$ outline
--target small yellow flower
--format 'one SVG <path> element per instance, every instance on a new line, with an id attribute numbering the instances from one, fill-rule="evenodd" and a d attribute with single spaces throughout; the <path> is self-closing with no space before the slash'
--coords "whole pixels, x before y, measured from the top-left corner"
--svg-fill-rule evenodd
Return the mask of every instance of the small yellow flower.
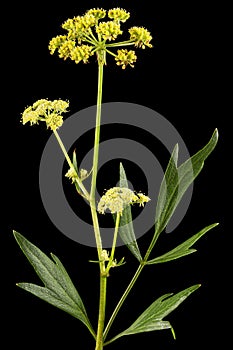
<path id="1" fill-rule="evenodd" d="M 68 107 L 70 103 L 68 101 L 58 100 L 50 101 L 46 99 L 41 99 L 36 101 L 33 105 L 26 108 L 22 115 L 22 123 L 25 124 L 29 121 L 31 125 L 40 123 L 38 121 L 42 121 L 46 122 L 47 128 L 50 128 L 51 130 L 55 130 L 62 126 L 63 122 L 63 118 L 61 114 L 67 112 Z"/>
<path id="2" fill-rule="evenodd" d="M 89 175 L 88 171 L 85 169 L 80 169 L 80 177 L 81 181 L 85 180 Z"/>
<path id="3" fill-rule="evenodd" d="M 23 112 L 22 117 L 22 122 L 24 126 L 27 122 L 30 122 L 30 125 L 38 124 L 39 120 L 39 116 L 38 113 L 32 110 L 29 110 L 32 108 L 30 107 L 28 108 Z"/>
<path id="4" fill-rule="evenodd" d="M 125 9 L 117 8 L 113 8 L 108 11 L 108 17 L 116 21 L 119 21 L 124 22 L 130 17 L 130 13 L 124 10 Z"/>
<path id="5" fill-rule="evenodd" d="M 68 58 L 70 58 L 72 52 L 75 47 L 75 41 L 73 40 L 67 40 L 63 42 L 58 49 L 59 57 L 64 59 L 65 61 Z"/>
<path id="6" fill-rule="evenodd" d="M 44 106 L 44 108 L 48 108 L 50 104 L 50 103 L 51 102 L 46 99 L 42 99 L 38 100 L 34 103 L 33 104 L 31 108 L 34 110 L 37 110 L 37 112 L 40 107 L 41 109 L 41 106 Z"/>
<path id="7" fill-rule="evenodd" d="M 60 35 L 58 36 L 57 36 L 51 39 L 49 43 L 49 49 L 52 56 L 56 50 L 67 40 L 67 37 L 64 35 Z"/>
<path id="8" fill-rule="evenodd" d="M 63 23 L 61 27 L 66 30 L 69 31 L 71 30 L 72 32 L 75 28 L 75 21 L 76 17 L 72 18 L 74 19 L 69 18 Z"/>
<path id="9" fill-rule="evenodd" d="M 107 262 L 105 261 L 109 261 L 109 254 L 107 250 L 103 249 L 101 252 L 101 260 Z"/>
<path id="10" fill-rule="evenodd" d="M 70 36 L 72 32 L 73 33 L 75 38 L 76 37 L 79 36 L 85 33 L 86 31 L 87 33 L 89 29 L 96 24 L 96 20 L 94 16 L 90 13 L 87 12 L 84 16 L 77 16 L 72 19 L 69 19 L 65 21 L 62 25 L 62 28 L 68 30 Z"/>
<path id="11" fill-rule="evenodd" d="M 138 199 L 134 202 L 138 204 L 140 205 L 138 206 L 144 206 L 144 204 L 150 201 L 150 198 L 142 193 L 141 192 L 137 193 L 137 195 Z"/>
<path id="12" fill-rule="evenodd" d="M 93 15 L 98 22 L 99 19 L 103 19 L 106 15 L 106 10 L 105 10 L 101 8 L 94 9 L 96 8 L 92 9 L 91 9 L 86 12 L 86 14 Z"/>
<path id="13" fill-rule="evenodd" d="M 144 202 L 148 202 L 150 200 L 148 196 L 143 195 L 143 197 L 141 193 L 136 193 L 131 190 L 127 188 L 116 187 L 112 187 L 114 188 L 109 189 L 101 198 L 98 204 L 98 208 L 99 213 L 104 214 L 108 209 L 112 214 L 117 213 L 118 213 L 122 215 L 124 208 L 129 205 L 138 203 L 140 206 L 144 204 Z"/>
<path id="14" fill-rule="evenodd" d="M 132 67 L 134 67 L 134 63 L 136 62 L 137 58 L 135 51 L 131 50 L 129 51 L 125 49 L 122 49 L 117 51 L 117 55 L 115 58 L 116 62 L 117 60 L 117 65 L 121 65 L 123 70 L 124 69 L 125 69 L 127 65 L 130 65 Z"/>
<path id="15" fill-rule="evenodd" d="M 136 26 L 129 29 L 130 39 L 134 41 L 136 47 L 141 47 L 139 48 L 145 49 L 146 46 L 150 48 L 153 46 L 149 43 L 152 39 L 152 37 L 149 31 L 146 29 L 142 27 L 136 27 Z"/>
<path id="16" fill-rule="evenodd" d="M 74 63 L 79 63 L 80 61 L 84 61 L 82 62 L 87 63 L 90 56 L 93 55 L 92 51 L 92 47 L 88 45 L 80 45 L 82 46 L 77 46 L 74 48 L 73 49 L 70 54 L 70 58 L 74 61 L 76 62 Z"/>
<path id="17" fill-rule="evenodd" d="M 106 22 L 101 22 L 96 28 L 96 32 L 101 35 L 104 40 L 110 40 L 108 41 L 114 40 L 118 37 L 117 36 L 123 33 L 121 29 L 120 28 L 120 24 L 117 23 L 113 21 L 108 21 Z"/>
<path id="18" fill-rule="evenodd" d="M 57 100 L 51 101 L 51 108 L 57 113 L 62 113 L 67 112 L 67 110 L 69 106 L 69 102 L 59 99 Z"/>
<path id="19" fill-rule="evenodd" d="M 90 27 L 91 29 L 91 27 L 96 25 L 96 19 L 94 15 L 90 13 L 87 13 L 83 16 L 81 16 L 80 27 L 83 32 L 86 32 Z"/>
<path id="20" fill-rule="evenodd" d="M 73 184 L 75 181 L 78 177 L 76 170 L 75 171 L 74 167 L 73 167 L 69 169 L 65 175 L 65 177 L 69 178 L 72 182 Z"/>
<path id="21" fill-rule="evenodd" d="M 47 116 L 45 120 L 47 127 L 48 128 L 49 128 L 54 131 L 55 130 L 62 126 L 63 122 L 63 117 L 61 115 L 54 112 L 52 113 L 51 113 Z"/>

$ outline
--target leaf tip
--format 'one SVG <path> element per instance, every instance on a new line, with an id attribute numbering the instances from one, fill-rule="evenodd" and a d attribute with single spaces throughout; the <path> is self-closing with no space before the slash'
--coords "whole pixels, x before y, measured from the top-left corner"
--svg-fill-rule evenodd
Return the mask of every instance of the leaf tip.
<path id="1" fill-rule="evenodd" d="M 179 151 L 179 145 L 180 144 L 176 143 L 174 148 L 174 152 L 178 153 Z"/>
<path id="2" fill-rule="evenodd" d="M 173 339 L 176 340 L 176 336 L 174 328 L 171 326 L 171 328 L 170 328 L 172 333 Z"/>
<path id="3" fill-rule="evenodd" d="M 211 139 L 215 141 L 214 142 L 216 145 L 219 137 L 219 133 L 217 128 L 215 128 Z"/>
<path id="4" fill-rule="evenodd" d="M 219 137 L 219 133 L 217 128 L 215 128 L 214 132 L 217 138 Z"/>
<path id="5" fill-rule="evenodd" d="M 17 242 L 19 243 L 20 237 L 21 239 L 21 234 L 18 232 L 14 230 L 13 231 L 13 235 Z"/>

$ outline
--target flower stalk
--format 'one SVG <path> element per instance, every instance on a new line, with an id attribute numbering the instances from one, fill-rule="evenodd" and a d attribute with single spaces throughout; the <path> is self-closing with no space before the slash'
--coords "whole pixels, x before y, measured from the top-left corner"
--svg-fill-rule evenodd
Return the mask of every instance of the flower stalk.
<path id="1" fill-rule="evenodd" d="M 75 174 L 74 179 L 74 181 L 76 181 L 78 185 L 81 190 L 84 197 L 85 198 L 89 201 L 90 201 L 90 197 L 88 192 L 83 184 L 76 171 L 74 168 L 73 164 L 70 158 L 62 141 L 57 131 L 58 130 L 55 130 L 53 131 L 59 145 L 66 159 L 68 164 L 74 173 Z"/>

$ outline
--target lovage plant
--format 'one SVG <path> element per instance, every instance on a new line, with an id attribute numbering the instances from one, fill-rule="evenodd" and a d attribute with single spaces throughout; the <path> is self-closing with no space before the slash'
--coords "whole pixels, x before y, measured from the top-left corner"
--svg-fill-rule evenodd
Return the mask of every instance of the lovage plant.
<path id="1" fill-rule="evenodd" d="M 114 59 L 116 64 L 122 68 L 133 67 L 137 59 L 135 50 L 126 48 L 144 49 L 152 47 L 152 37 L 149 31 L 143 27 L 133 27 L 128 30 L 128 39 L 123 41 L 116 41 L 123 34 L 122 27 L 130 16 L 128 12 L 118 7 L 107 11 L 101 8 L 88 10 L 84 15 L 75 17 L 64 22 L 62 26 L 65 33 L 52 38 L 49 44 L 49 50 L 52 55 L 56 53 L 65 60 L 73 60 L 76 64 L 82 61 L 87 64 L 93 55 L 98 65 L 98 85 L 95 132 L 92 169 L 89 173 L 85 170 L 78 168 L 78 160 L 75 151 L 71 159 L 58 133 L 58 129 L 62 127 L 64 113 L 68 112 L 69 102 L 58 99 L 51 101 L 47 99 L 38 100 L 33 105 L 26 108 L 22 115 L 22 123 L 34 125 L 44 122 L 48 129 L 52 130 L 68 164 L 66 176 L 70 179 L 79 195 L 89 203 L 92 219 L 97 251 L 96 261 L 99 267 L 99 274 L 100 282 L 98 323 L 96 327 L 91 322 L 81 297 L 60 260 L 53 254 L 49 257 L 19 233 L 14 231 L 14 237 L 45 286 L 41 286 L 29 283 L 18 283 L 18 286 L 73 316 L 82 322 L 88 329 L 94 340 L 96 350 L 102 350 L 104 346 L 110 344 L 119 338 L 128 335 L 144 332 L 166 329 L 171 329 L 174 336 L 174 330 L 166 317 L 176 308 L 191 294 L 201 286 L 198 284 L 192 285 L 176 294 L 168 293 L 158 298 L 126 329 L 117 334 L 112 338 L 108 338 L 109 331 L 116 317 L 142 271 L 149 265 L 165 263 L 185 256 L 194 252 L 193 244 L 218 223 L 209 225 L 176 247 L 160 256 L 151 257 L 151 253 L 160 236 L 168 224 L 175 210 L 186 191 L 203 168 L 204 162 L 216 146 L 219 133 L 215 130 L 209 142 L 198 152 L 178 166 L 178 145 L 175 145 L 165 172 L 160 188 L 155 210 L 154 233 L 145 254 L 142 254 L 136 239 L 132 219 L 131 207 L 135 205 L 143 206 L 150 205 L 150 198 L 142 192 L 135 192 L 129 188 L 123 164 L 120 164 L 120 177 L 118 186 L 106 190 L 98 202 L 96 200 L 96 186 L 98 166 L 101 120 L 101 112 L 103 81 L 103 71 L 108 60 Z M 115 257 L 117 242 L 119 236 L 138 262 L 138 267 L 132 279 L 116 306 L 109 320 L 105 320 L 107 285 L 110 278 L 110 270 L 124 264 L 124 259 L 117 261 Z M 103 247 L 99 222 L 99 216 L 109 211 L 113 217 L 114 226 L 112 238 L 112 246 L 109 252 Z M 89 175 L 91 178 L 91 188 L 86 188 L 84 181 Z"/>

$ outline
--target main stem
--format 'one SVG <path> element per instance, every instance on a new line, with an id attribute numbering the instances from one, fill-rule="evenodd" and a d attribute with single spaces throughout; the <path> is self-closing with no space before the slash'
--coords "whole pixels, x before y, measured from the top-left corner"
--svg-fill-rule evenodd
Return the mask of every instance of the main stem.
<path id="1" fill-rule="evenodd" d="M 105 318 L 106 300 L 107 278 L 105 263 L 102 257 L 102 243 L 97 213 L 96 204 L 96 200 L 95 196 L 96 192 L 96 184 L 98 168 L 99 150 L 100 135 L 101 117 L 102 94 L 103 76 L 103 67 L 104 63 L 99 58 L 98 67 L 98 85 L 97 102 L 96 117 L 95 136 L 93 158 L 93 165 L 91 186 L 90 197 L 90 204 L 93 224 L 96 243 L 98 255 L 100 271 L 100 288 L 99 305 L 98 328 L 97 327 L 96 345 L 95 350 L 103 350 L 103 335 Z"/>
<path id="2" fill-rule="evenodd" d="M 94 230 L 99 261 L 101 261 L 102 245 L 101 237 L 100 232 L 97 214 L 95 194 L 96 194 L 96 184 L 98 168 L 99 150 L 100 133 L 101 115 L 102 94 L 103 76 L 103 64 L 99 63 L 98 66 L 98 81 L 97 104 L 96 115 L 95 138 L 94 144 L 93 161 L 93 165 L 91 185 L 90 198 L 90 204 Z M 100 263 L 100 268 L 102 265 L 101 272 L 103 272 L 103 264 Z"/>

